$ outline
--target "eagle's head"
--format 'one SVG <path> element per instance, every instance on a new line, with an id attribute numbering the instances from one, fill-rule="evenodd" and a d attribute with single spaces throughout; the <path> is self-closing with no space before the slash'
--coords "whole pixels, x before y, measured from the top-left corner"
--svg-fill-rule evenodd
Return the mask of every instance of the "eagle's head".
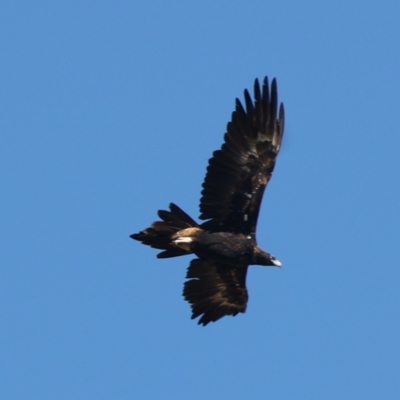
<path id="1" fill-rule="evenodd" d="M 283 264 L 272 255 L 262 250 L 257 246 L 255 246 L 253 257 L 253 264 L 257 265 L 268 266 L 272 266 L 281 267 L 282 265 Z"/>

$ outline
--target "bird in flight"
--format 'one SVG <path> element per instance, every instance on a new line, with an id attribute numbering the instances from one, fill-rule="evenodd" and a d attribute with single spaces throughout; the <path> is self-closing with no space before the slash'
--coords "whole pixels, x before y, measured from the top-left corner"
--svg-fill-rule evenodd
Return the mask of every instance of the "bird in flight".
<path id="1" fill-rule="evenodd" d="M 245 312 L 248 300 L 246 281 L 248 265 L 276 266 L 280 267 L 281 263 L 272 255 L 260 249 L 256 240 L 256 226 L 264 190 L 271 177 L 280 148 L 284 130 L 284 108 L 282 103 L 278 106 L 277 86 L 276 79 L 272 80 L 270 88 L 267 76 L 261 86 L 257 78 L 254 84 L 254 102 L 246 89 L 244 93 L 244 105 L 236 98 L 236 106 L 224 137 L 224 142 L 220 150 L 215 151 L 208 164 L 200 202 L 200 219 L 206 221 L 199 224 L 172 202 L 169 206 L 169 211 L 159 210 L 158 215 L 161 220 L 155 222 L 148 228 L 129 237 L 153 248 L 163 250 L 156 257 L 167 258 L 193 254 L 197 257 L 191 261 L 187 271 L 183 292 L 184 299 L 189 302 L 192 310 L 192 319 L 199 317 L 198 323 L 204 326 L 228 315 L 234 316 Z"/>

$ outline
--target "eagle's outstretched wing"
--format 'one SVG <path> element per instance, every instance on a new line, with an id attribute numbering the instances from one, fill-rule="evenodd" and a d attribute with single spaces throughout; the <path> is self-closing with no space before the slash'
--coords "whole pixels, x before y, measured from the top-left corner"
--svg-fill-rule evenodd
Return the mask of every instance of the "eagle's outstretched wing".
<path id="1" fill-rule="evenodd" d="M 216 261 L 211 260 L 193 259 L 188 269 L 186 278 L 191 280 L 186 281 L 184 285 L 183 296 L 191 305 L 192 311 L 192 319 L 201 316 L 198 323 L 205 326 L 210 322 L 214 322 L 226 315 L 236 316 L 239 312 L 245 313 L 248 298 L 248 294 L 245 284 L 247 271 L 247 267 L 232 268 Z"/>
<path id="2" fill-rule="evenodd" d="M 264 190 L 272 174 L 280 147 L 284 129 L 284 110 L 282 102 L 279 107 L 279 113 L 277 117 L 278 106 L 277 85 L 274 78 L 269 91 L 268 79 L 265 78 L 261 89 L 257 78 L 254 85 L 254 104 L 247 90 L 244 93 L 246 109 L 236 98 L 236 109 L 233 113 L 224 138 L 225 142 L 220 150 L 215 151 L 209 162 L 203 188 L 200 204 L 200 219 L 207 220 L 203 225 L 206 229 L 219 230 L 255 235 L 257 220 Z"/>

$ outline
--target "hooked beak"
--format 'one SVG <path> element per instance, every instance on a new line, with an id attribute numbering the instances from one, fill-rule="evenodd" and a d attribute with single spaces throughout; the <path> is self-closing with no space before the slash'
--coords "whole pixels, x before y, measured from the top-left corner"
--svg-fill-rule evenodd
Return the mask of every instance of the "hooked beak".
<path id="1" fill-rule="evenodd" d="M 282 263 L 278 260 L 276 259 L 272 259 L 271 262 L 273 266 L 280 267 L 280 268 L 282 267 Z"/>

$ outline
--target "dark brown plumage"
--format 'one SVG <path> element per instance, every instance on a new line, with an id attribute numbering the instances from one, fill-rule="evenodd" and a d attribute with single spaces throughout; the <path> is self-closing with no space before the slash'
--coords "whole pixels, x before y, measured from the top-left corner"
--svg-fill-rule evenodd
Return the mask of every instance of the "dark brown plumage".
<path id="1" fill-rule="evenodd" d="M 182 295 L 192 306 L 192 318 L 200 317 L 198 323 L 206 325 L 210 322 L 214 322 L 226 315 L 234 316 L 246 310 L 248 295 L 246 287 L 246 273 L 249 265 L 281 266 L 280 262 L 257 246 L 256 237 L 256 226 L 262 198 L 266 186 L 271 177 L 280 148 L 284 129 L 284 106 L 280 103 L 278 116 L 277 80 L 273 79 L 270 90 L 266 77 L 261 88 L 257 79 L 254 85 L 254 104 L 247 90 L 244 91 L 245 107 L 236 98 L 236 108 L 228 125 L 222 148 L 214 152 L 207 168 L 200 203 L 201 219 L 206 221 L 200 225 L 174 204 L 169 204 L 170 211 L 160 210 L 158 214 L 162 221 L 157 221 L 146 229 L 130 237 L 152 247 L 163 250 L 157 257 L 163 258 L 194 254 L 198 257 L 190 262 Z"/>

